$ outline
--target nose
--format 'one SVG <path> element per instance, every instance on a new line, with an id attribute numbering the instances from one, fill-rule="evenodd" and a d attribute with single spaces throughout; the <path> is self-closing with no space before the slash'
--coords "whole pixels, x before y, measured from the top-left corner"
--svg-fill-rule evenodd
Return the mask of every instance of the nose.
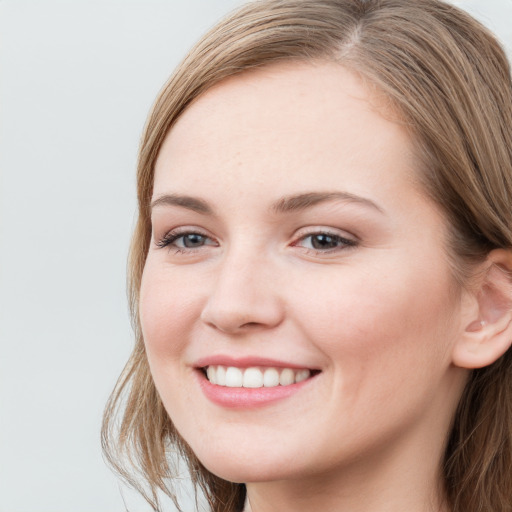
<path id="1" fill-rule="evenodd" d="M 284 305 L 279 293 L 279 278 L 276 271 L 265 257 L 256 257 L 233 254 L 222 261 L 216 269 L 211 293 L 208 298 L 202 311 L 201 318 L 203 322 L 217 330 L 231 334 L 241 334 L 249 331 L 272 328 L 277 326 L 284 320 Z"/>

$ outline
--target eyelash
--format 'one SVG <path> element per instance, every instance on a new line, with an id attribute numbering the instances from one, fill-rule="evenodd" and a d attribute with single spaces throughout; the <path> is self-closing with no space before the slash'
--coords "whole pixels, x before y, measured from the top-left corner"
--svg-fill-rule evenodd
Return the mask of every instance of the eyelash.
<path id="1" fill-rule="evenodd" d="M 300 236 L 297 241 L 292 243 L 291 246 L 296 247 L 301 247 L 307 252 L 317 254 L 328 254 L 355 247 L 359 244 L 356 240 L 346 238 L 336 233 L 331 232 L 327 230 L 320 230 Z M 174 250 L 176 254 L 183 253 L 192 253 L 206 246 L 218 246 L 217 242 L 207 235 L 196 230 L 191 230 L 187 231 L 171 231 L 166 234 L 160 240 L 156 242 L 157 247 L 162 248 L 171 248 L 174 244 Z M 305 247 L 300 244 L 308 239 L 312 239 L 315 237 L 325 237 L 330 239 L 337 246 L 324 249 L 320 249 L 312 247 Z M 177 241 L 191 235 L 201 237 L 204 241 L 209 240 L 215 242 L 208 244 L 204 243 L 197 247 L 182 247 L 175 245 Z"/>
<path id="2" fill-rule="evenodd" d="M 183 239 L 187 236 L 193 235 L 201 237 L 205 240 L 213 240 L 209 236 L 196 230 L 190 230 L 186 231 L 171 231 L 165 234 L 156 244 L 159 248 L 166 248 L 166 247 L 170 249 L 173 244 L 180 239 Z M 207 245 L 215 245 L 213 244 L 204 244 L 198 247 L 181 247 L 174 244 L 174 249 L 176 253 L 180 253 L 193 252 Z"/>
<path id="3" fill-rule="evenodd" d="M 353 239 L 346 238 L 337 233 L 334 233 L 327 230 L 321 230 L 306 234 L 300 237 L 297 242 L 293 242 L 292 246 L 301 247 L 307 251 L 316 254 L 328 254 L 348 249 L 357 246 L 358 242 Z M 312 247 L 305 247 L 300 245 L 300 242 L 303 242 L 308 239 L 312 240 L 316 237 L 325 237 L 331 239 L 337 246 L 325 249 L 320 249 Z"/>

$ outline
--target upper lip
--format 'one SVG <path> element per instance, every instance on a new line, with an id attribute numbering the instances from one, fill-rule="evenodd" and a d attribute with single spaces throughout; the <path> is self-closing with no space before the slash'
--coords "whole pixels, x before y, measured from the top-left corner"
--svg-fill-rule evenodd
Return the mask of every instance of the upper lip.
<path id="1" fill-rule="evenodd" d="M 252 356 L 236 357 L 218 354 L 201 358 L 194 362 L 193 366 L 197 368 L 202 368 L 210 366 L 219 365 L 230 367 L 246 368 L 253 367 L 271 367 L 280 368 L 303 369 L 315 369 L 308 365 L 293 363 L 292 362 L 256 356 Z"/>

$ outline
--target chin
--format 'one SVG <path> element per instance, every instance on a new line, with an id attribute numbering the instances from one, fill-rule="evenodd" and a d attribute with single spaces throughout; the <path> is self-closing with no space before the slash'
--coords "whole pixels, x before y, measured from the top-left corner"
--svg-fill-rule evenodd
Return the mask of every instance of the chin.
<path id="1" fill-rule="evenodd" d="M 204 467 L 213 474 L 225 480 L 236 483 L 264 482 L 284 480 L 298 478 L 307 471 L 308 464 L 303 455 L 303 450 L 295 450 L 291 453 L 271 447 L 261 447 L 261 443 L 252 443 L 251 447 L 244 446 L 241 442 L 238 446 L 232 442 L 228 450 L 218 445 L 214 451 L 211 446 L 207 447 L 203 446 L 196 450 L 192 447 L 195 455 Z M 309 461 L 310 471 L 313 464 Z"/>
<path id="2" fill-rule="evenodd" d="M 214 460 L 212 464 L 206 463 L 200 459 L 208 471 L 222 479 L 235 483 L 250 483 L 284 480 L 294 477 L 289 471 L 283 472 L 284 468 L 282 464 L 276 462 L 271 467 L 267 467 L 267 464 L 262 464 L 257 460 L 248 461 L 242 460 L 232 461 L 234 460 Z"/>

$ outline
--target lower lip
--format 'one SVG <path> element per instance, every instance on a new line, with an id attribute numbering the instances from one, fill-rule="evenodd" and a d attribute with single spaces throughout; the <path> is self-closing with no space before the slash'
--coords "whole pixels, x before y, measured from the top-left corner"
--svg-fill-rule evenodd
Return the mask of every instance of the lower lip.
<path id="1" fill-rule="evenodd" d="M 251 408 L 264 406 L 289 397 L 297 393 L 307 386 L 316 376 L 311 377 L 299 383 L 283 386 L 252 388 L 237 388 L 215 385 L 209 382 L 202 372 L 203 371 L 199 371 L 199 381 L 202 391 L 209 400 L 218 405 L 228 408 Z"/>

